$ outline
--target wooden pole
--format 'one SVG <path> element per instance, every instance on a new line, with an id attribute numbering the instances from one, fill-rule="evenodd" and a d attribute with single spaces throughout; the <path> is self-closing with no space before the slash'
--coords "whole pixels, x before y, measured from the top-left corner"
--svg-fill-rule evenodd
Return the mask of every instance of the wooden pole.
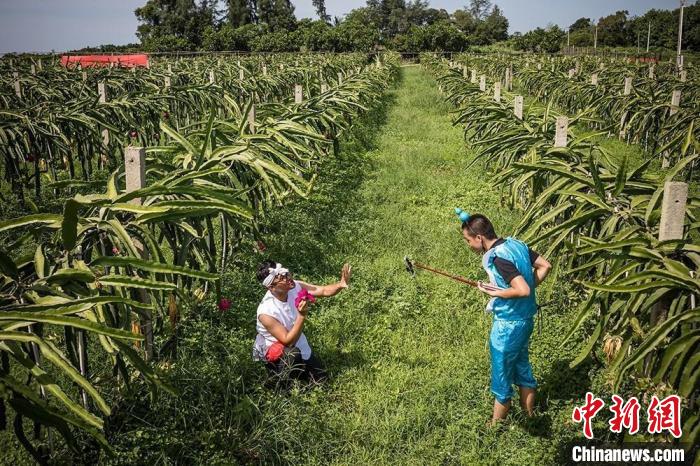
<path id="1" fill-rule="evenodd" d="M 593 73 L 591 76 L 591 84 L 595 86 L 599 85 L 598 84 L 598 73 Z"/>
<path id="2" fill-rule="evenodd" d="M 494 82 L 494 100 L 499 103 L 500 103 L 501 97 L 501 84 L 499 81 L 495 81 L 497 82 Z"/>
<path id="3" fill-rule="evenodd" d="M 302 103 L 303 99 L 303 94 L 302 85 L 300 84 L 295 84 L 294 93 L 294 101 L 297 105 L 298 104 Z"/>
<path id="4" fill-rule="evenodd" d="M 485 75 L 481 75 L 480 78 L 479 85 L 480 91 L 485 92 L 486 88 L 486 79 Z"/>
<path id="5" fill-rule="evenodd" d="M 476 69 L 471 69 L 471 82 L 472 84 L 476 84 L 477 82 L 477 73 Z"/>

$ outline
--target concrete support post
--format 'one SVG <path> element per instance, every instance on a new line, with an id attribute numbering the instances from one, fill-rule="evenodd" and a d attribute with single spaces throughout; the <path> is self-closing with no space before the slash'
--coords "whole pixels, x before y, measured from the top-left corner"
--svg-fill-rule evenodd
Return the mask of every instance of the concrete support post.
<path id="1" fill-rule="evenodd" d="M 125 157 L 126 192 L 130 192 L 146 187 L 145 173 L 146 169 L 145 158 L 145 148 L 128 146 L 124 151 Z M 139 318 L 139 329 L 144 338 L 144 343 L 145 359 L 150 361 L 153 357 L 153 333 L 152 318 L 149 310 L 144 310 L 144 314 Z M 132 240 L 136 249 L 143 259 L 148 259 L 148 254 L 145 250 L 143 245 L 138 239 L 134 238 Z M 144 290 L 139 290 L 139 301 L 146 303 L 150 301 L 148 296 Z M 142 198 L 137 198 L 128 202 L 138 205 L 142 204 Z"/>
<path id="2" fill-rule="evenodd" d="M 672 93 L 670 115 L 677 113 L 680 103 L 681 95 L 681 91 L 679 90 L 674 90 Z"/>
<path id="3" fill-rule="evenodd" d="M 523 96 L 519 95 L 517 95 L 514 99 L 514 113 L 517 118 L 521 120 L 523 119 Z"/>
<path id="4" fill-rule="evenodd" d="M 14 84 L 14 88 L 16 96 L 21 99 L 22 97 L 22 92 L 21 83 L 19 79 L 19 73 L 17 72 L 13 72 Z"/>
<path id="5" fill-rule="evenodd" d="M 255 104 L 252 104 L 250 109 L 247 115 L 247 119 L 250 133 L 255 135 L 256 130 L 255 125 L 256 111 Z"/>
<path id="6" fill-rule="evenodd" d="M 98 83 L 98 88 L 99 102 L 103 104 L 107 102 L 107 96 L 106 85 L 103 81 Z M 109 145 L 110 139 L 109 130 L 103 128 L 102 132 L 103 146 L 106 147 Z"/>
<path id="7" fill-rule="evenodd" d="M 659 241 L 674 240 L 684 239 L 684 227 L 686 211 L 686 206 L 688 194 L 688 184 L 683 182 L 676 182 L 670 181 L 665 182 L 662 203 L 660 224 L 658 237 Z M 652 307 L 650 319 L 652 325 L 658 325 L 666 319 L 668 313 L 669 299 L 663 299 Z"/>
<path id="8" fill-rule="evenodd" d="M 626 77 L 624 81 L 624 86 L 623 95 L 630 95 L 631 93 L 632 81 L 633 77 Z"/>
<path id="9" fill-rule="evenodd" d="M 568 117 L 564 116 L 559 116 L 556 120 L 556 126 L 554 146 L 557 147 L 566 147 L 567 145 L 568 121 Z"/>

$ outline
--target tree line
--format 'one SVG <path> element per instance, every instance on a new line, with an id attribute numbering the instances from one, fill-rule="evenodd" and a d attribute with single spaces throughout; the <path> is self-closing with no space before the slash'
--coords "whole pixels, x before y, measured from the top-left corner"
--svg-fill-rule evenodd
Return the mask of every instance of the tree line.
<path id="1" fill-rule="evenodd" d="M 641 16 L 630 16 L 629 10 L 622 10 L 596 20 L 584 17 L 578 19 L 565 30 L 555 25 L 550 25 L 544 28 L 537 28 L 524 34 L 514 33 L 509 40 L 515 49 L 522 50 L 555 53 L 568 44 L 577 47 L 593 47 L 595 41 L 598 47 L 621 47 L 637 49 L 641 52 L 646 52 L 648 38 L 650 51 L 659 50 L 675 50 L 677 46 L 679 24 L 680 8 L 672 10 L 651 9 Z M 684 7 L 683 20 L 683 50 L 695 52 L 700 51 L 700 2 Z"/>
<path id="2" fill-rule="evenodd" d="M 353 10 L 342 18 L 332 17 L 327 13 L 324 0 L 313 0 L 318 19 L 297 19 L 294 14 L 294 6 L 290 0 L 149 0 L 135 12 L 140 24 L 137 31 L 142 47 L 151 51 L 190 50 L 295 51 L 364 51 L 385 48 L 404 51 L 443 50 L 465 50 L 471 45 L 487 45 L 508 39 L 508 21 L 498 6 L 492 6 L 489 0 L 472 0 L 469 5 L 450 13 L 443 9 L 430 8 L 428 0 L 368 0 L 365 6 Z"/>
<path id="3" fill-rule="evenodd" d="M 646 50 L 647 33 L 651 50 L 675 50 L 678 31 L 679 9 L 671 10 L 651 9 L 641 16 L 631 16 L 626 9 L 597 19 L 579 18 L 566 29 L 551 24 L 525 33 L 516 32 L 508 36 L 508 20 L 501 9 L 487 0 L 473 0 L 452 12 L 430 7 L 428 0 L 367 0 L 366 5 L 351 11 L 342 18 L 329 16 L 323 0 L 312 0 L 318 19 L 296 19 L 294 6 L 290 0 L 148 0 L 134 11 L 139 22 L 137 35 L 142 43 L 125 46 L 153 52 L 176 51 L 213 51 L 232 50 L 258 52 L 315 51 L 345 52 L 390 49 L 400 51 L 462 51 L 474 46 L 502 45 L 514 50 L 555 53 L 568 44 L 575 46 L 593 46 L 596 26 L 598 47 L 636 47 L 639 43 L 641 51 Z M 691 51 L 700 51 L 700 0 L 684 9 L 683 49 Z M 117 51 L 120 46 L 103 46 L 96 50 Z"/>

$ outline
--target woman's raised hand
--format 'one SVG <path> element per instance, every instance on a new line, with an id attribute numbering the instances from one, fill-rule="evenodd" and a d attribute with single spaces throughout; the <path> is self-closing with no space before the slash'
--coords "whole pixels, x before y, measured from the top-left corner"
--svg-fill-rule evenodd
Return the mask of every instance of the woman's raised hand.
<path id="1" fill-rule="evenodd" d="M 349 263 L 345 263 L 342 268 L 341 273 L 340 283 L 342 287 L 347 288 L 349 285 L 350 280 L 352 273 L 352 267 Z"/>

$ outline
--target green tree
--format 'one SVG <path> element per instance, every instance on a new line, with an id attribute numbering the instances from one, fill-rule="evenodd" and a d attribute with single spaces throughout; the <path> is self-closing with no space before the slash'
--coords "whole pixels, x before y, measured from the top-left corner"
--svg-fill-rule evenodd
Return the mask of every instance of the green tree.
<path id="1" fill-rule="evenodd" d="M 240 51 L 250 51 L 250 44 L 253 38 L 259 35 L 267 32 L 264 25 L 257 25 L 250 23 L 243 26 L 236 28 L 229 24 L 223 24 L 218 30 L 212 27 L 206 29 L 205 31 L 201 49 L 208 51 L 235 50 Z"/>
<path id="2" fill-rule="evenodd" d="M 386 43 L 398 34 L 406 32 L 410 25 L 407 19 L 406 10 L 406 4 L 405 0 L 367 0 L 367 8 L 373 17 L 375 21 L 379 26 L 381 40 Z"/>
<path id="3" fill-rule="evenodd" d="M 627 19 L 628 11 L 623 10 L 599 19 L 598 24 L 598 44 L 609 46 L 624 46 L 631 45 L 630 26 Z"/>
<path id="4" fill-rule="evenodd" d="M 295 34 L 291 32 L 283 30 L 279 30 L 257 35 L 251 39 L 250 44 L 251 51 L 258 52 L 290 52 L 299 50 L 299 45 L 295 39 Z"/>
<path id="5" fill-rule="evenodd" d="M 684 12 L 683 47 L 695 52 L 700 51 L 700 2 L 696 2 L 695 4 L 687 7 Z"/>
<path id="6" fill-rule="evenodd" d="M 479 45 L 488 45 L 500 41 L 506 40 L 509 37 L 507 32 L 509 23 L 507 19 L 502 13 L 499 7 L 495 6 L 487 17 L 478 24 L 476 32 L 476 40 Z"/>
<path id="7" fill-rule="evenodd" d="M 441 21 L 449 20 L 449 14 L 446 10 L 442 9 L 429 8 L 429 2 L 426 0 L 414 0 L 406 5 L 405 13 L 407 22 L 411 25 L 422 26 L 429 25 Z"/>
<path id="8" fill-rule="evenodd" d="M 312 3 L 320 20 L 326 23 L 330 23 L 330 17 L 327 13 L 325 5 L 325 0 L 312 0 Z"/>
<path id="9" fill-rule="evenodd" d="M 455 25 L 459 30 L 468 35 L 472 35 L 476 32 L 479 22 L 468 10 L 464 9 L 459 9 L 454 12 L 452 16 L 452 20 Z"/>
<path id="10" fill-rule="evenodd" d="M 296 25 L 296 19 L 294 13 L 294 7 L 290 0 L 257 0 L 257 18 L 258 22 L 267 24 L 271 32 L 286 31 L 291 31 L 295 29 Z"/>
<path id="11" fill-rule="evenodd" d="M 678 25 L 677 27 L 678 16 L 667 10 L 663 10 L 651 9 L 643 17 L 644 22 L 651 25 L 650 42 L 650 47 L 662 47 L 671 49 L 675 48 L 677 37 Z"/>
<path id="12" fill-rule="evenodd" d="M 491 10 L 491 2 L 488 0 L 471 0 L 470 5 L 469 12 L 475 19 L 483 21 L 490 14 Z"/>
<path id="13" fill-rule="evenodd" d="M 332 27 L 326 22 L 322 20 L 313 21 L 307 18 L 299 21 L 295 33 L 296 37 L 295 39 L 300 47 L 307 51 L 331 51 L 335 50 L 336 45 L 331 34 Z"/>
<path id="14" fill-rule="evenodd" d="M 582 30 L 591 30 L 593 26 L 591 19 L 583 17 L 578 19 L 574 23 L 569 26 L 569 31 L 572 32 Z"/>
<path id="15" fill-rule="evenodd" d="M 570 45 L 578 47 L 586 47 L 593 46 L 593 34 L 592 30 L 582 29 L 571 32 L 569 37 Z"/>
<path id="16" fill-rule="evenodd" d="M 369 7 L 353 9 L 337 27 L 340 36 L 339 41 L 344 45 L 342 51 L 349 50 L 359 50 L 366 51 L 374 49 L 380 42 L 380 30 L 376 11 Z"/>
<path id="17" fill-rule="evenodd" d="M 514 45 L 517 50 L 521 50 L 542 53 L 555 53 L 559 51 L 565 39 L 566 34 L 562 29 L 555 25 L 550 25 L 546 28 L 537 28 L 522 35 L 514 35 Z"/>
<path id="18" fill-rule="evenodd" d="M 253 13 L 255 10 L 255 4 L 251 4 L 251 2 L 247 0 L 226 0 L 227 8 L 226 17 L 229 24 L 235 28 L 254 22 L 255 16 Z"/>
<path id="19" fill-rule="evenodd" d="M 429 39 L 428 50 L 437 51 L 461 51 L 468 47 L 468 37 L 454 25 L 447 21 L 440 21 L 425 27 L 426 31 L 426 35 Z"/>
<path id="20" fill-rule="evenodd" d="M 157 43 L 159 48 L 164 44 L 173 45 L 177 43 L 183 45 L 187 48 L 197 47 L 201 45 L 204 32 L 206 28 L 214 25 L 216 12 L 215 2 L 210 0 L 204 0 L 197 4 L 192 0 L 148 0 L 144 6 L 136 9 L 135 13 L 140 24 L 137 29 L 137 35 L 144 45 L 152 47 Z M 160 39 L 168 36 L 168 39 Z"/>

